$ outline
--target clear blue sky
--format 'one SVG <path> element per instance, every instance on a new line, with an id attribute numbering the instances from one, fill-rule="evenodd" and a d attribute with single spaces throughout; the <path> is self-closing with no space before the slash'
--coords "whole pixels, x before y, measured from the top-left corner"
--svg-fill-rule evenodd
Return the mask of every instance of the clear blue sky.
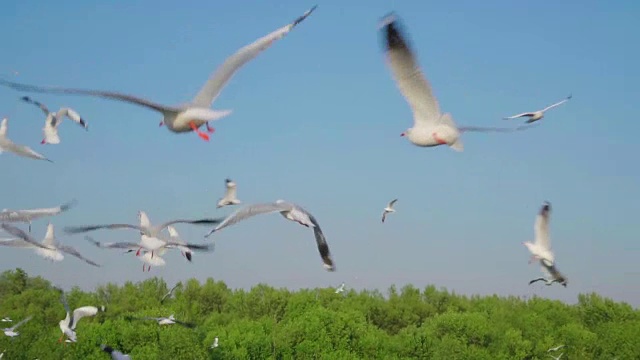
<path id="1" fill-rule="evenodd" d="M 639 239 L 640 181 L 637 113 L 640 52 L 631 40 L 640 31 L 638 2 L 526 2 L 499 1 L 425 2 L 360 0 L 319 2 L 316 12 L 287 36 L 240 70 L 213 106 L 235 112 L 214 124 L 217 130 L 208 144 L 193 134 L 176 135 L 158 127 L 160 114 L 132 105 L 90 97 L 29 94 L 54 109 L 64 105 L 73 107 L 89 122 L 89 133 L 68 123 L 61 128 L 61 145 L 39 146 L 44 118 L 37 108 L 17 101 L 23 93 L 0 87 L 0 114 L 10 114 L 9 136 L 49 156 L 55 165 L 1 154 L 0 208 L 52 207 L 75 198 L 80 202 L 74 210 L 52 219 L 60 239 L 105 266 L 95 269 L 70 256 L 56 265 L 22 249 L 0 249 L 0 270 L 21 267 L 67 288 L 75 284 L 87 289 L 109 281 L 141 280 L 157 274 L 171 283 L 193 277 L 222 279 L 232 287 L 249 287 L 260 282 L 290 288 L 346 285 L 357 288 L 436 284 L 463 294 L 537 295 L 575 303 L 578 292 L 591 292 L 640 305 Z M 26 83 L 123 91 L 171 105 L 191 99 L 221 61 L 241 47 L 293 20 L 316 3 L 292 1 L 190 2 L 188 6 L 169 1 L 55 2 L 5 1 L 0 15 L 2 46 L 0 72 Z M 311 231 L 274 215 L 255 218 L 217 234 L 214 254 L 196 254 L 191 265 L 173 250 L 166 255 L 168 265 L 144 274 L 136 257 L 93 247 L 79 236 L 65 237 L 63 226 L 137 221 L 136 211 L 146 209 L 152 221 L 226 215 L 235 208 L 214 209 L 228 176 L 238 183 L 238 197 L 246 203 L 284 199 L 300 203 L 315 215 L 324 230 L 338 268 L 334 274 L 323 271 Z M 572 101 L 549 112 L 538 128 L 514 134 L 464 134 L 465 152 L 457 153 L 447 147 L 417 148 L 398 135 L 412 125 L 412 115 L 385 66 L 377 25 L 380 18 L 394 9 L 399 15 L 444 111 L 451 112 L 459 125 L 506 126 L 503 116 L 538 109 L 573 93 Z M 552 202 L 551 234 L 558 267 L 569 279 L 569 288 L 526 285 L 541 273 L 537 265 L 527 265 L 529 254 L 521 242 L 532 239 L 534 217 L 544 199 Z M 139 240 L 134 231 L 94 233 L 100 241 Z M 177 227 L 184 239 L 200 243 L 209 227 Z M 398 197 L 397 212 L 381 225 L 380 213 L 388 201 Z M 48 220 L 39 220 L 32 229 L 36 238 L 42 239 Z"/>

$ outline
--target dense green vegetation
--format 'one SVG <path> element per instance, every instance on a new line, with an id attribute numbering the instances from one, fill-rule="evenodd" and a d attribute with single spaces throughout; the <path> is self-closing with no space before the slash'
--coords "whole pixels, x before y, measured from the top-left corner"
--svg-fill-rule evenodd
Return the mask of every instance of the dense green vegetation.
<path id="1" fill-rule="evenodd" d="M 0 317 L 9 316 L 16 322 L 30 315 L 34 318 L 17 330 L 21 334 L 13 340 L 3 335 L 0 341 L 0 351 L 6 349 L 5 359 L 110 359 L 95 345 L 103 342 L 131 355 L 133 360 L 154 359 L 506 359 L 550 359 L 546 349 L 565 343 L 563 359 L 640 359 L 640 312 L 628 305 L 601 298 L 598 294 L 581 295 L 576 306 L 540 298 L 524 300 L 515 297 L 503 298 L 496 296 L 460 296 L 429 286 L 422 291 L 409 285 L 399 290 L 392 286 L 386 296 L 378 292 L 349 290 L 337 295 L 332 288 L 292 291 L 257 285 L 249 291 L 228 289 L 224 282 L 208 279 L 203 285 L 193 278 L 174 290 L 173 296 L 161 304 L 160 300 L 170 287 L 162 279 L 152 278 L 138 284 L 126 283 L 122 287 L 112 284 L 98 287 L 94 293 L 74 289 L 66 294 L 71 309 L 85 305 L 106 306 L 106 311 L 80 321 L 77 328 L 79 342 L 65 345 L 56 342 L 61 334 L 57 323 L 66 315 L 58 292 L 46 279 L 30 277 L 20 269 L 0 274 Z M 195 323 L 198 327 L 191 329 L 177 325 L 160 326 L 155 321 L 130 321 L 126 316 L 167 316 L 175 313 L 176 319 Z M 219 337 L 219 348 L 209 349 L 215 335 Z"/>

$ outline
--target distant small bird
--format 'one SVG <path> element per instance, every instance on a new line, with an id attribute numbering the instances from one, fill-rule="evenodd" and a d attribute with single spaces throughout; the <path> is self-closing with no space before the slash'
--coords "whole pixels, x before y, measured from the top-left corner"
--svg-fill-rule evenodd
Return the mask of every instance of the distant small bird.
<path id="1" fill-rule="evenodd" d="M 94 316 L 98 313 L 99 309 L 94 306 L 85 306 L 77 308 L 71 312 L 63 291 L 61 294 L 61 301 L 66 311 L 66 315 L 65 319 L 59 321 L 59 326 L 62 333 L 61 337 L 58 339 L 58 343 L 61 343 L 65 335 L 69 338 L 65 342 L 65 347 L 67 342 L 77 342 L 77 334 L 75 330 L 77 324 L 83 317 Z M 105 311 L 105 307 L 103 305 L 99 310 Z"/>
<path id="2" fill-rule="evenodd" d="M 335 291 L 336 294 L 341 293 L 345 291 L 345 283 L 343 282 Z"/>
<path id="3" fill-rule="evenodd" d="M 396 203 L 398 199 L 395 199 L 388 203 L 388 204 L 384 209 L 382 216 L 382 223 L 384 223 L 386 218 L 387 214 L 394 213 L 395 211 L 395 209 L 393 207 L 395 203 Z"/>
<path id="4" fill-rule="evenodd" d="M 556 282 L 567 288 L 568 281 L 556 268 L 554 264 L 553 265 L 548 263 L 547 260 L 541 259 L 540 263 L 542 267 L 542 271 L 545 276 L 546 277 L 542 277 L 534 279 L 529 282 L 529 285 L 539 281 L 544 281 L 545 285 L 549 286 Z"/>
<path id="5" fill-rule="evenodd" d="M 100 347 L 103 351 L 109 353 L 111 356 L 112 360 L 131 360 L 130 356 L 119 351 L 114 349 L 110 346 L 102 344 Z"/>
<path id="6" fill-rule="evenodd" d="M 561 345 L 554 347 L 547 350 L 547 352 L 557 351 L 562 348 L 566 346 L 564 345 Z"/>
<path id="7" fill-rule="evenodd" d="M 534 224 L 534 242 L 523 242 L 523 245 L 530 251 L 532 255 L 529 261 L 530 265 L 533 261 L 542 259 L 547 260 L 550 265 L 554 265 L 554 253 L 552 249 L 549 234 L 549 219 L 551 208 L 551 204 L 547 201 L 545 201 L 539 211 Z"/>
<path id="8" fill-rule="evenodd" d="M 82 117 L 74 110 L 70 108 L 63 107 L 58 110 L 58 112 L 50 112 L 48 108 L 43 104 L 30 98 L 31 97 L 23 96 L 21 100 L 39 107 L 46 115 L 45 124 L 43 131 L 44 137 L 40 144 L 60 144 L 60 139 L 58 133 L 58 128 L 65 117 L 66 117 L 80 125 L 86 130 L 88 130 L 88 126 Z"/>
<path id="9" fill-rule="evenodd" d="M 0 213 L 0 222 L 19 223 L 25 223 L 29 224 L 29 232 L 31 232 L 31 222 L 42 217 L 54 216 L 67 211 L 73 207 L 74 207 L 77 201 L 73 200 L 57 207 L 32 209 L 19 210 L 3 209 Z"/>
<path id="10" fill-rule="evenodd" d="M 210 348 L 213 349 L 213 348 L 217 348 L 219 345 L 219 340 L 217 336 L 214 339 L 214 341 Z"/>
<path id="11" fill-rule="evenodd" d="M 11 321 L 13 320 L 8 317 L 4 317 L 4 318 L 0 320 L 2 322 L 13 322 Z"/>
<path id="12" fill-rule="evenodd" d="M 53 163 L 53 161 L 47 158 L 43 155 L 26 146 L 16 144 L 11 140 L 7 137 L 8 127 L 8 118 L 3 118 L 0 123 L 0 154 L 3 152 L 10 152 L 16 155 L 33 159 L 47 161 Z"/>
<path id="13" fill-rule="evenodd" d="M 273 203 L 260 203 L 246 206 L 237 210 L 231 214 L 205 236 L 206 239 L 215 232 L 219 231 L 226 227 L 233 225 L 241 221 L 257 215 L 278 212 L 285 218 L 298 223 L 304 226 L 313 228 L 318 250 L 322 259 L 325 270 L 330 271 L 335 271 L 335 266 L 331 256 L 329 248 L 324 235 L 319 225 L 314 216 L 299 205 L 282 200 L 278 200 Z"/>
<path id="14" fill-rule="evenodd" d="M 549 110 L 562 104 L 568 101 L 572 98 L 571 94 L 564 99 L 541 110 L 536 111 L 532 112 L 527 112 L 508 117 L 502 118 L 505 120 L 513 119 L 521 117 L 530 117 L 525 123 L 531 123 L 541 119 L 544 117 L 544 113 Z"/>
<path id="15" fill-rule="evenodd" d="M 128 317 L 129 320 L 152 320 L 156 321 L 160 325 L 169 325 L 176 324 L 184 326 L 190 328 L 194 328 L 196 324 L 179 321 L 175 319 L 174 314 L 172 314 L 168 317 L 144 317 L 140 318 L 132 317 Z"/>
<path id="16" fill-rule="evenodd" d="M 217 208 L 219 208 L 230 205 L 236 205 L 241 204 L 241 201 L 237 199 L 236 192 L 237 194 L 237 184 L 230 179 L 228 177 L 225 181 L 226 187 L 226 191 L 224 197 L 219 200 L 217 204 Z"/>
<path id="17" fill-rule="evenodd" d="M 18 336 L 19 334 L 16 330 L 18 329 L 17 328 L 24 324 L 30 320 L 31 320 L 32 316 L 30 316 L 11 327 L 2 329 L 5 335 L 12 338 Z"/>
<path id="18" fill-rule="evenodd" d="M 180 286 L 180 283 L 177 283 L 164 295 L 160 301 L 160 303 L 163 303 L 165 299 L 171 296 L 176 288 Z"/>
<path id="19" fill-rule="evenodd" d="M 560 353 L 560 355 L 556 357 L 550 354 L 547 355 L 554 359 L 556 360 L 560 360 L 560 359 L 563 355 L 565 353 Z"/>

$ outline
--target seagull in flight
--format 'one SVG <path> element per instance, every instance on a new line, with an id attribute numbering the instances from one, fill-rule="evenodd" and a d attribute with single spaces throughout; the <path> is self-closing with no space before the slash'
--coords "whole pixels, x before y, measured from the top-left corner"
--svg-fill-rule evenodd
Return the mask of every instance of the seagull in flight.
<path id="1" fill-rule="evenodd" d="M 551 204 L 547 201 L 545 201 L 540 209 L 535 221 L 534 228 L 534 242 L 522 242 L 532 254 L 529 264 L 536 260 L 547 260 L 550 265 L 554 265 L 554 254 L 551 248 L 548 225 L 551 208 Z"/>
<path id="2" fill-rule="evenodd" d="M 42 160 L 47 161 L 53 163 L 53 161 L 47 158 L 43 155 L 26 146 L 16 144 L 11 140 L 7 137 L 8 127 L 8 118 L 5 117 L 1 120 L 0 125 L 0 154 L 3 152 L 11 152 L 18 156 L 25 157 L 38 160 Z"/>
<path id="3" fill-rule="evenodd" d="M 512 116 L 503 118 L 504 120 L 508 120 L 517 118 L 522 117 L 526 117 L 530 118 L 525 123 L 532 123 L 541 119 L 544 117 L 545 112 L 562 104 L 569 101 L 573 97 L 570 95 L 564 99 L 545 108 L 541 110 L 530 112 L 526 112 L 522 113 Z"/>
<path id="4" fill-rule="evenodd" d="M 209 126 L 209 122 L 220 119 L 230 114 L 232 110 L 212 110 L 212 105 L 225 86 L 237 71 L 246 63 L 253 59 L 270 46 L 277 40 L 282 38 L 286 35 L 297 25 L 305 19 L 315 10 L 316 5 L 294 21 L 243 47 L 227 59 L 209 78 L 196 96 L 188 103 L 175 106 L 162 105 L 139 97 L 116 92 L 94 90 L 53 87 L 41 87 L 22 84 L 0 79 L 0 84 L 13 88 L 20 91 L 33 92 L 67 94 L 87 95 L 117 100 L 145 107 L 161 113 L 163 117 L 160 126 L 165 125 L 171 131 L 175 133 L 194 132 L 205 141 L 209 141 L 209 135 L 199 130 L 202 125 L 206 124 L 208 133 L 212 133 L 216 130 Z"/>
<path id="5" fill-rule="evenodd" d="M 219 231 L 226 227 L 233 225 L 241 221 L 257 215 L 278 212 L 285 218 L 298 223 L 304 226 L 313 228 L 314 233 L 317 245 L 325 270 L 330 271 L 335 271 L 335 266 L 331 256 L 329 248 L 324 235 L 317 221 L 314 216 L 299 205 L 282 200 L 278 200 L 273 203 L 261 203 L 250 205 L 237 210 L 231 214 L 205 236 L 206 239 L 215 232 Z"/>
<path id="6" fill-rule="evenodd" d="M 190 328 L 194 328 L 196 324 L 179 321 L 175 319 L 174 314 L 172 314 L 168 317 L 141 317 L 143 318 L 128 317 L 128 319 L 133 320 L 152 320 L 157 321 L 159 325 L 169 325 L 176 324 L 184 326 Z"/>
<path id="7" fill-rule="evenodd" d="M 224 197 L 219 200 L 217 204 L 217 208 L 219 208 L 230 205 L 236 205 L 241 204 L 241 201 L 237 199 L 237 184 L 228 178 L 225 180 L 226 190 Z"/>
<path id="8" fill-rule="evenodd" d="M 568 281 L 565 276 L 560 273 L 556 268 L 554 264 L 550 264 L 547 260 L 542 259 L 540 262 L 542 271 L 545 276 L 531 280 L 529 283 L 529 285 L 539 281 L 544 281 L 546 286 L 551 286 L 555 281 L 565 287 L 567 287 Z"/>
<path id="9" fill-rule="evenodd" d="M 102 229 L 131 229 L 138 230 L 142 236 L 141 242 L 138 248 L 136 256 L 140 256 L 140 251 L 144 248 L 153 252 L 153 251 L 165 246 L 168 242 L 159 239 L 162 231 L 169 226 L 180 223 L 199 225 L 215 225 L 220 223 L 221 219 L 172 220 L 163 223 L 157 226 L 152 226 L 148 217 L 144 211 L 139 211 L 138 214 L 140 225 L 120 224 L 93 225 L 77 227 L 67 227 L 64 229 L 67 234 L 73 234 L 84 233 Z M 182 245 L 177 243 L 174 245 Z"/>
<path id="10" fill-rule="evenodd" d="M 31 232 L 31 227 L 32 221 L 43 217 L 54 216 L 67 211 L 73 207 L 77 202 L 75 200 L 57 207 L 21 210 L 3 209 L 0 213 L 0 222 L 16 223 L 17 222 L 29 224 L 29 232 Z"/>
<path id="11" fill-rule="evenodd" d="M 2 329 L 5 335 L 12 338 L 17 336 L 20 334 L 16 331 L 18 327 L 19 327 L 30 320 L 31 320 L 32 316 L 30 316 L 19 322 L 13 326 L 9 328 L 6 328 Z"/>
<path id="12" fill-rule="evenodd" d="M 160 301 L 160 303 L 163 303 L 165 299 L 171 296 L 176 288 L 180 286 L 180 283 L 177 283 L 164 295 Z"/>
<path id="13" fill-rule="evenodd" d="M 562 348 L 566 346 L 564 345 L 561 345 L 554 347 L 547 350 L 547 352 L 557 351 Z"/>
<path id="14" fill-rule="evenodd" d="M 75 330 L 78 322 L 84 317 L 95 316 L 99 310 L 96 306 L 85 306 L 77 308 L 71 312 L 63 291 L 61 293 L 61 301 L 66 311 L 66 315 L 65 319 L 59 321 L 59 326 L 62 333 L 61 337 L 58 339 L 58 343 L 61 343 L 65 335 L 69 338 L 65 342 L 65 347 L 67 342 L 77 342 L 77 334 Z M 104 305 L 100 310 L 105 311 Z"/>
<path id="15" fill-rule="evenodd" d="M 395 203 L 396 203 L 398 199 L 395 199 L 388 203 L 388 204 L 384 209 L 382 216 L 382 223 L 384 223 L 386 218 L 387 214 L 392 213 L 393 213 L 396 211 L 393 207 Z"/>
<path id="16" fill-rule="evenodd" d="M 421 69 L 406 37 L 402 32 L 399 20 L 395 14 L 389 14 L 382 19 L 381 24 L 384 50 L 387 57 L 387 64 L 390 68 L 394 79 L 401 93 L 413 111 L 414 126 L 400 134 L 416 146 L 425 147 L 432 147 L 442 145 L 446 145 L 459 152 L 464 150 L 461 134 L 468 131 L 479 132 L 512 132 L 529 128 L 524 126 L 513 128 L 458 127 L 454 121 L 450 113 L 441 113 L 437 99 L 433 94 L 431 86 Z"/>
<path id="17" fill-rule="evenodd" d="M 216 348 L 219 346 L 219 340 L 217 336 L 216 336 L 213 343 L 210 347 L 211 349 Z"/>
<path id="18" fill-rule="evenodd" d="M 100 347 L 103 351 L 110 354 L 112 360 L 131 360 L 130 356 L 119 351 L 114 349 L 110 346 L 102 344 Z"/>
<path id="19" fill-rule="evenodd" d="M 63 253 L 71 255 L 93 266 L 100 267 L 100 265 L 84 257 L 74 248 L 57 242 L 54 233 L 54 225 L 49 222 L 43 242 L 39 243 L 28 234 L 22 230 L 13 226 L 6 224 L 1 224 L 0 227 L 8 233 L 18 238 L 0 241 L 0 246 L 6 246 L 22 248 L 30 248 L 35 250 L 36 254 L 53 262 L 58 262 L 64 259 Z"/>
<path id="20" fill-rule="evenodd" d="M 25 96 L 20 99 L 26 102 L 38 106 L 45 114 L 46 117 L 45 122 L 45 126 L 43 130 L 44 137 L 40 144 L 60 144 L 60 139 L 58 133 L 58 128 L 62 122 L 65 116 L 66 117 L 80 125 L 86 130 L 88 130 L 88 126 L 82 117 L 73 109 L 65 107 L 60 108 L 57 112 L 50 112 L 48 108 L 43 104 L 30 98 L 30 97 Z"/>
<path id="21" fill-rule="evenodd" d="M 335 291 L 336 294 L 341 293 L 345 291 L 345 284 L 343 281 L 341 284 Z"/>
<path id="22" fill-rule="evenodd" d="M 4 317 L 4 318 L 0 320 L 2 322 L 13 322 L 11 321 L 13 320 L 8 317 Z"/>

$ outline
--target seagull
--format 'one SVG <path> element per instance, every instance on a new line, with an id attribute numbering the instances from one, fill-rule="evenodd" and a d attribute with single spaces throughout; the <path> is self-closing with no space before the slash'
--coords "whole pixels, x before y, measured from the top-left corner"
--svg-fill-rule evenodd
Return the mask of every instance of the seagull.
<path id="1" fill-rule="evenodd" d="M 29 147 L 21 145 L 16 144 L 11 140 L 7 137 L 8 123 L 8 118 L 5 117 L 1 120 L 0 125 L 0 154 L 3 152 L 11 152 L 19 156 L 30 158 L 38 160 L 42 160 L 47 161 L 53 163 L 53 161 L 40 154 Z"/>
<path id="2" fill-rule="evenodd" d="M 343 282 L 335 291 L 336 294 L 344 292 L 345 288 L 345 283 Z"/>
<path id="3" fill-rule="evenodd" d="M 93 266 L 100 267 L 100 265 L 84 257 L 74 248 L 60 243 L 56 241 L 54 231 L 54 225 L 49 222 L 44 239 L 40 244 L 29 235 L 20 229 L 7 224 L 0 225 L 4 230 L 14 236 L 18 237 L 18 239 L 5 240 L 0 242 L 0 245 L 7 246 L 27 248 L 34 248 L 37 255 L 54 262 L 62 261 L 64 257 L 63 253 L 71 255 L 80 259 Z"/>
<path id="4" fill-rule="evenodd" d="M 213 348 L 217 348 L 219 345 L 219 340 L 217 336 L 216 338 L 215 336 L 214 341 L 210 348 L 213 349 Z"/>
<path id="5" fill-rule="evenodd" d="M 277 40 L 288 34 L 294 27 L 305 19 L 318 7 L 314 6 L 293 22 L 274 31 L 267 35 L 240 49 L 226 60 L 212 75 L 207 81 L 196 96 L 189 103 L 175 106 L 169 106 L 160 104 L 138 97 L 117 92 L 94 90 L 53 87 L 41 87 L 22 84 L 0 79 L 0 84 L 22 91 L 67 94 L 87 95 L 118 100 L 149 108 L 159 112 L 164 116 L 160 126 L 166 125 L 169 130 L 175 133 L 194 132 L 205 141 L 209 141 L 209 135 L 199 130 L 202 125 L 206 124 L 208 133 L 213 133 L 215 130 L 209 126 L 208 122 L 220 119 L 230 114 L 232 110 L 212 110 L 211 106 L 227 83 L 240 68 L 270 46 Z"/>
<path id="6" fill-rule="evenodd" d="M 554 347 L 547 350 L 547 352 L 556 351 L 566 346 L 564 345 L 561 345 Z"/>
<path id="7" fill-rule="evenodd" d="M 159 325 L 169 325 L 176 324 L 184 326 L 190 328 L 194 328 L 195 324 L 183 322 L 179 321 L 174 318 L 174 314 L 172 314 L 168 317 L 145 317 L 141 318 L 129 317 L 128 318 L 132 320 L 152 320 L 157 321 Z"/>
<path id="8" fill-rule="evenodd" d="M 560 353 L 560 355 L 556 357 L 550 354 L 547 355 L 554 359 L 557 360 L 558 360 L 562 357 L 564 353 Z"/>
<path id="9" fill-rule="evenodd" d="M 66 335 L 70 341 L 65 341 L 65 347 L 67 342 L 77 342 L 77 334 L 75 330 L 78 322 L 84 317 L 97 315 L 99 309 L 94 306 L 85 306 L 75 309 L 72 313 L 69 307 L 64 293 L 62 291 L 61 300 L 66 311 L 66 315 L 65 319 L 59 321 L 59 326 L 62 332 L 62 334 L 58 341 L 60 343 Z M 100 310 L 105 311 L 104 305 Z"/>
<path id="10" fill-rule="evenodd" d="M 8 317 L 4 317 L 4 318 L 0 320 L 2 322 L 13 322 L 11 321 L 13 320 Z"/>
<path id="11" fill-rule="evenodd" d="M 230 179 L 228 177 L 225 181 L 226 187 L 226 191 L 224 197 L 219 200 L 217 204 L 217 209 L 228 205 L 236 205 L 241 204 L 241 201 L 237 199 L 236 195 L 237 189 L 237 184 Z"/>
<path id="12" fill-rule="evenodd" d="M 60 144 L 60 139 L 58 133 L 58 128 L 65 116 L 71 120 L 77 123 L 86 130 L 88 130 L 88 126 L 82 117 L 73 109 L 65 107 L 60 108 L 57 112 L 50 112 L 48 108 L 43 104 L 30 98 L 30 97 L 25 96 L 20 99 L 26 102 L 37 106 L 46 114 L 45 125 L 43 131 L 44 137 L 40 144 Z"/>
<path id="13" fill-rule="evenodd" d="M 110 346 L 102 344 L 100 347 L 103 351 L 108 353 L 111 355 L 111 359 L 114 360 L 131 360 L 130 356 L 119 351 L 114 349 Z"/>
<path id="14" fill-rule="evenodd" d="M 231 214 L 205 236 L 206 239 L 215 232 L 222 230 L 222 229 L 259 214 L 278 212 L 284 217 L 289 220 L 297 222 L 304 226 L 313 228 L 314 233 L 319 252 L 322 259 L 325 270 L 330 271 L 335 271 L 335 266 L 331 256 L 329 248 L 324 235 L 316 219 L 307 211 L 299 205 L 282 200 L 278 200 L 273 203 L 261 203 L 250 205 L 235 211 Z"/>
<path id="15" fill-rule="evenodd" d="M 385 221 L 387 214 L 395 212 L 395 210 L 393 207 L 395 203 L 396 203 L 398 199 L 395 199 L 388 203 L 388 204 L 384 209 L 382 216 L 382 224 Z"/>
<path id="16" fill-rule="evenodd" d="M 568 101 L 572 98 L 571 94 L 564 99 L 541 110 L 536 111 L 532 112 L 527 112 L 508 117 L 503 118 L 504 120 L 508 120 L 517 118 L 522 117 L 530 117 L 525 123 L 532 123 L 541 119 L 544 117 L 544 113 L 549 110 L 562 104 Z"/>
<path id="17" fill-rule="evenodd" d="M 171 296 L 176 288 L 181 284 L 179 283 L 178 283 L 172 287 L 169 292 L 168 292 L 164 295 L 160 301 L 160 303 L 163 303 L 165 299 Z"/>
<path id="18" fill-rule="evenodd" d="M 532 254 L 531 258 L 529 262 L 530 264 L 534 261 L 543 259 L 548 261 L 550 265 L 554 265 L 554 254 L 551 248 L 548 226 L 549 218 L 549 214 L 551 210 L 551 204 L 547 201 L 545 201 L 542 206 L 536 218 L 534 226 L 534 237 L 535 239 L 533 243 L 529 242 L 522 242 Z"/>
<path id="19" fill-rule="evenodd" d="M 43 217 L 54 216 L 67 211 L 73 207 L 77 202 L 74 200 L 70 202 L 59 206 L 58 207 L 20 210 L 3 209 L 0 213 L 0 222 L 7 222 L 11 223 L 14 222 L 29 223 L 29 232 L 31 232 L 31 227 L 32 221 Z"/>
<path id="20" fill-rule="evenodd" d="M 401 31 L 398 19 L 395 14 L 389 14 L 382 19 L 381 26 L 383 32 L 385 52 L 388 60 L 387 64 L 390 68 L 399 89 L 413 111 L 414 126 L 400 134 L 416 146 L 425 147 L 432 147 L 442 145 L 448 145 L 453 149 L 460 152 L 464 149 L 463 143 L 460 137 L 462 133 L 469 131 L 482 132 L 509 132 L 523 130 L 529 127 L 506 128 L 457 127 L 450 113 L 441 113 L 438 102 L 432 92 L 431 86 L 421 70 L 407 40 Z"/>
<path id="21" fill-rule="evenodd" d="M 13 326 L 9 328 L 6 328 L 2 329 L 5 335 L 12 338 L 17 336 L 20 334 L 16 331 L 18 327 L 19 327 L 30 320 L 33 316 L 30 316 L 19 322 Z"/>
<path id="22" fill-rule="evenodd" d="M 546 277 L 542 277 L 534 279 L 529 282 L 529 285 L 539 281 L 545 281 L 545 285 L 549 286 L 556 282 L 560 284 L 565 287 L 567 287 L 568 280 L 557 270 L 554 264 L 550 264 L 547 260 L 541 259 L 540 263 L 542 266 L 542 271 L 545 276 Z"/>
<path id="23" fill-rule="evenodd" d="M 132 229 L 140 231 L 142 237 L 136 257 L 140 255 L 140 250 L 144 248 L 153 252 L 155 250 L 165 246 L 168 242 L 158 239 L 162 230 L 173 224 L 181 223 L 185 223 L 197 225 L 215 225 L 220 223 L 221 219 L 208 219 L 186 220 L 174 220 L 168 221 L 157 226 L 152 226 L 148 217 L 144 211 L 139 211 L 138 215 L 141 225 L 120 224 L 92 225 L 79 227 L 66 227 L 64 231 L 68 234 L 84 233 L 102 229 Z"/>

